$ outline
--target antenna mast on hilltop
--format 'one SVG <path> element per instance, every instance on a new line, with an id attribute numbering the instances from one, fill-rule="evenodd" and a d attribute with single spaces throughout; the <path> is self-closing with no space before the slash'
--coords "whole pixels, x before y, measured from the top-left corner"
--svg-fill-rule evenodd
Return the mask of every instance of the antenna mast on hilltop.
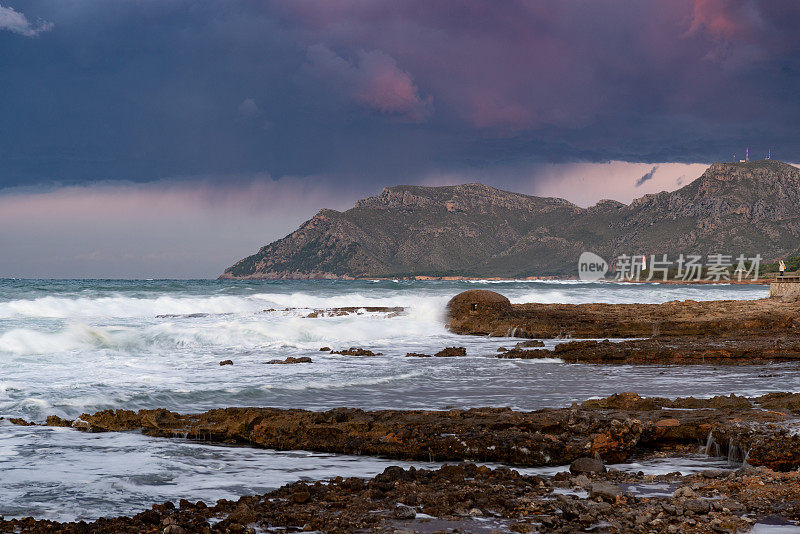
<path id="1" fill-rule="evenodd" d="M 739 162 L 741 163 L 750 161 L 749 160 L 749 146 L 746 150 L 746 155 L 745 159 L 740 159 Z M 735 160 L 735 154 L 734 156 L 734 162 Z"/>
<path id="2" fill-rule="evenodd" d="M 768 150 L 768 155 L 766 159 L 769 160 L 771 159 L 771 149 Z"/>

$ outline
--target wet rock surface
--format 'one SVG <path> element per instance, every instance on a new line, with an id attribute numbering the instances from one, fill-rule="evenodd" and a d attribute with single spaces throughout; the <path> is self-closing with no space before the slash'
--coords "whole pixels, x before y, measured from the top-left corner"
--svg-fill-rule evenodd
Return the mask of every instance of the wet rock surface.
<path id="1" fill-rule="evenodd" d="M 466 347 L 446 347 L 446 348 L 434 354 L 435 357 L 457 357 L 466 356 Z"/>
<path id="2" fill-rule="evenodd" d="M 539 349 L 512 349 L 497 355 L 498 358 L 517 359 L 528 359 L 557 358 L 569 363 L 672 364 L 719 364 L 744 365 L 759 362 L 800 360 L 800 336 L 768 337 L 740 337 L 724 339 L 713 339 L 697 336 L 660 338 L 614 341 L 605 340 L 600 341 L 592 340 L 570 341 L 557 344 L 553 350 Z"/>
<path id="3" fill-rule="evenodd" d="M 408 352 L 405 357 L 427 358 L 436 357 L 461 357 L 466 356 L 467 352 L 465 347 L 447 347 L 432 355 L 423 353 Z"/>
<path id="4" fill-rule="evenodd" d="M 755 466 L 764 465 L 780 471 L 800 468 L 800 435 L 796 432 L 800 413 L 800 394 L 774 393 L 755 398 L 732 396 L 707 399 L 683 398 L 643 398 L 627 392 L 565 408 L 518 412 L 504 407 L 441 411 L 369 411 L 343 408 L 320 412 L 263 408 L 225 408 L 187 416 L 165 410 L 108 410 L 79 416 L 74 422 L 56 418 L 47 421 L 57 426 L 70 426 L 92 432 L 140 430 L 150 436 L 181 436 L 193 439 L 245 444 L 281 450 L 297 450 L 370 455 L 409 460 L 442 461 L 486 461 L 522 466 L 562 466 L 584 457 L 600 459 L 608 463 L 621 462 L 642 454 L 696 451 L 702 446 L 711 455 L 728 457 Z"/>
<path id="5" fill-rule="evenodd" d="M 265 362 L 267 364 L 291 364 L 308 363 L 312 363 L 312 359 L 309 357 L 287 357 L 285 360 L 275 359 Z"/>
<path id="6" fill-rule="evenodd" d="M 584 457 L 574 460 L 570 465 L 570 472 L 574 474 L 597 473 L 602 473 L 606 472 L 606 468 L 602 460 L 595 458 Z"/>
<path id="7" fill-rule="evenodd" d="M 778 335 L 796 335 L 800 330 L 800 301 L 786 302 L 775 299 L 739 301 L 674 301 L 658 304 L 512 304 L 502 295 L 487 290 L 470 290 L 455 296 L 447 305 L 448 327 L 455 333 L 480 335 L 511 336 L 542 339 L 561 338 L 645 338 L 655 336 L 741 337 L 747 335 L 773 336 Z"/>
<path id="8" fill-rule="evenodd" d="M 405 308 L 401 307 L 366 306 L 362 307 L 345 307 L 325 308 L 315 309 L 304 317 L 308 318 L 333 317 L 352 315 L 360 315 L 366 313 L 386 313 L 389 318 L 399 316 L 405 314 Z M 283 311 L 293 310 L 298 308 L 288 308 Z M 263 310 L 266 312 L 275 310 Z"/>
<path id="9" fill-rule="evenodd" d="M 537 347 L 544 347 L 545 345 L 543 341 L 539 340 L 527 340 L 516 343 L 514 348 L 519 349 Z"/>
<path id="10" fill-rule="evenodd" d="M 455 296 L 448 304 L 448 328 L 455 333 L 464 334 L 550 339 L 556 338 L 577 340 L 560 343 L 552 350 L 542 349 L 539 339 L 517 343 L 513 348 L 499 351 L 496 357 L 506 359 L 530 359 L 557 358 L 569 363 L 680 364 L 749 364 L 759 362 L 800 360 L 800 302 L 771 299 L 740 301 L 673 301 L 661 304 L 512 304 L 501 295 L 483 290 L 479 292 L 471 290 Z M 608 338 L 619 338 L 623 341 L 611 342 Z"/>
<path id="11" fill-rule="evenodd" d="M 370 350 L 356 347 L 352 347 L 344 350 L 331 350 L 330 353 L 333 354 L 343 355 L 350 356 L 375 356 L 382 355 L 382 353 L 376 353 Z"/>
<path id="12" fill-rule="evenodd" d="M 169 501 L 130 517 L 105 518 L 89 523 L 60 523 L 32 519 L 0 520 L 0 532 L 141 532 L 145 533 L 180 532 L 288 532 L 311 531 L 335 533 L 370 532 L 522 532 L 643 532 L 666 533 L 746 532 L 759 519 L 800 520 L 800 481 L 797 473 L 777 473 L 764 468 L 730 471 L 718 477 L 667 475 L 647 475 L 615 471 L 574 476 L 564 471 L 551 478 L 525 476 L 506 468 L 493 469 L 473 464 L 445 465 L 437 470 L 391 467 L 372 479 L 344 478 L 289 484 L 267 494 L 243 497 L 236 501 L 221 500 L 211 505 L 182 498 L 178 506 Z M 674 494 L 646 492 L 652 486 L 682 488 Z"/>

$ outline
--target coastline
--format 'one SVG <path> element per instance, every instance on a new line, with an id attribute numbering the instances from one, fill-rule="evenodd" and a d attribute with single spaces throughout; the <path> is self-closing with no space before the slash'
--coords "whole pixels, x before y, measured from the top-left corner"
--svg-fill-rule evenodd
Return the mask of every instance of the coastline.
<path id="1" fill-rule="evenodd" d="M 484 532 L 485 520 L 502 532 L 571 532 L 603 522 L 599 532 L 627 532 L 645 527 L 650 532 L 747 531 L 762 518 L 778 514 L 785 519 L 800 519 L 800 506 L 791 506 L 793 496 L 800 494 L 800 437 L 790 431 L 800 411 L 800 394 L 778 393 L 750 399 L 744 397 L 684 398 L 644 398 L 628 392 L 563 408 L 523 412 L 494 408 L 468 410 L 372 412 L 342 409 L 322 413 L 299 410 L 227 409 L 183 416 L 162 410 L 110 411 L 86 414 L 72 422 L 48 417 L 48 425 L 75 427 L 75 431 L 101 432 L 138 430 L 168 439 L 184 435 L 190 439 L 244 443 L 248 446 L 269 446 L 284 440 L 286 448 L 296 449 L 298 432 L 312 448 L 382 456 L 411 457 L 422 453 L 457 462 L 434 470 L 393 467 L 370 479 L 336 477 L 325 481 L 298 481 L 262 495 L 208 504 L 187 496 L 178 503 L 160 503 L 135 515 L 76 523 L 60 523 L 32 518 L 0 519 L 0 532 L 251 532 L 280 529 L 331 532 L 428 532 L 455 527 L 464 532 Z M 729 464 L 689 473 L 648 474 L 634 468 L 610 468 L 604 465 L 696 456 L 698 451 L 708 456 L 727 457 Z M 514 465 L 560 466 L 549 474 L 527 475 L 509 467 L 481 465 L 502 458 Z M 273 441 L 241 440 L 243 436 L 272 436 Z M 501 448 L 514 457 L 490 456 Z M 363 447 L 369 443 L 385 448 L 381 452 Z M 447 446 L 430 448 L 436 441 Z M 380 426 L 366 424 L 369 417 Z M 414 443 L 422 444 L 414 454 Z"/>
<path id="2" fill-rule="evenodd" d="M 212 504 L 198 504 L 190 488 L 181 502 L 157 504 L 147 512 L 84 524 L 28 519 L 0 521 L 0 531 L 178 532 L 247 532 L 280 528 L 343 532 L 432 531 L 456 527 L 465 532 L 483 532 L 478 517 L 491 521 L 500 532 L 570 532 L 606 521 L 622 532 L 641 527 L 636 518 L 650 513 L 647 529 L 654 532 L 707 532 L 715 526 L 744 531 L 761 517 L 773 514 L 800 520 L 784 503 L 764 505 L 764 496 L 777 485 L 788 495 L 800 489 L 796 475 L 785 471 L 800 468 L 800 439 L 791 432 L 800 411 L 800 395 L 788 391 L 749 398 L 741 396 L 667 399 L 626 394 L 529 411 L 505 408 L 365 410 L 358 401 L 316 411 L 287 408 L 156 409 L 88 412 L 77 417 L 48 417 L 45 425 L 63 427 L 66 432 L 138 432 L 168 441 L 174 438 L 283 451 L 313 451 L 406 461 L 463 463 L 429 471 L 394 468 L 372 479 L 337 479 L 291 483 L 273 491 Z M 781 355 L 765 353 L 788 342 L 792 327 L 780 317 L 793 313 L 794 304 L 775 300 L 714 301 L 655 304 L 513 304 L 497 300 L 530 324 L 531 316 L 560 328 L 558 321 L 569 320 L 575 337 L 614 332 L 633 338 L 652 336 L 654 319 L 662 326 L 658 336 L 612 343 L 558 340 L 555 349 L 542 349 L 539 341 L 495 353 L 499 341 L 474 336 L 460 337 L 469 350 L 450 346 L 456 336 L 447 337 L 451 358 L 397 360 L 415 341 L 404 337 L 382 358 L 386 345 L 335 351 L 314 348 L 306 366 L 260 366 L 265 363 L 295 363 L 296 359 L 247 361 L 244 356 L 221 368 L 216 361 L 196 371 L 221 383 L 234 370 L 258 376 L 274 376 L 280 386 L 290 374 L 374 366 L 401 365 L 430 374 L 463 360 L 468 370 L 476 364 L 507 368 L 504 376 L 514 376 L 516 363 L 492 359 L 562 358 L 562 363 L 732 363 L 752 365 L 760 352 L 764 362 L 779 360 Z M 279 295 L 302 306 L 266 308 L 259 296 L 245 315 L 228 317 L 235 327 L 274 324 L 283 317 L 307 331 L 319 326 L 327 339 L 346 321 L 363 319 L 357 329 L 390 328 L 395 321 L 434 321 L 434 314 L 417 317 L 411 307 L 368 306 L 359 283 L 357 297 L 306 299 L 291 285 Z M 569 472 L 569 464 L 601 460 L 608 465 L 682 461 L 699 453 L 724 468 L 724 474 L 652 475 L 629 471 Z M 193 331 L 229 316 L 204 313 L 168 313 L 143 303 L 146 324 L 184 324 Z M 686 355 L 683 360 L 669 360 L 669 355 L 620 358 L 599 353 L 599 349 L 654 350 L 647 343 L 661 342 Z M 714 358 L 705 350 L 722 339 L 749 353 Z M 632 487 L 657 483 L 673 489 L 656 498 L 627 491 Z M 439 307 L 452 284 L 442 284 L 428 302 Z M 721 494 L 727 505 L 705 507 L 703 498 Z M 544 468 L 551 470 L 530 479 L 515 472 Z M 538 332 L 551 344 L 559 335 L 545 329 Z M 732 323 L 740 337 L 730 337 L 724 323 Z M 756 294 L 742 287 L 722 294 Z M 564 296 L 570 285 L 566 283 L 554 293 Z M 12 423 L 26 426 L 30 422 L 15 417 Z M 362 391 L 364 382 L 354 381 L 353 388 Z M 771 346 L 752 346 L 758 338 Z M 529 338 L 535 331 L 513 332 Z M 341 350 L 351 345 L 329 344 Z M 698 346 L 705 352 L 690 356 Z M 516 297 L 530 293 L 522 287 Z"/>
<path id="3" fill-rule="evenodd" d="M 622 280 L 606 279 L 595 281 L 583 281 L 574 276 L 566 275 L 550 275 L 519 277 L 466 276 L 454 275 L 441 276 L 423 275 L 411 275 L 388 277 L 338 275 L 330 273 L 317 273 L 307 274 L 293 273 L 259 274 L 243 276 L 235 276 L 225 273 L 217 277 L 217 280 L 347 280 L 374 281 L 392 281 L 396 280 L 411 281 L 459 281 L 518 282 L 554 281 L 566 281 L 578 283 L 618 283 L 641 284 L 690 285 L 767 285 L 776 278 L 761 278 L 757 280 L 672 280 Z"/>

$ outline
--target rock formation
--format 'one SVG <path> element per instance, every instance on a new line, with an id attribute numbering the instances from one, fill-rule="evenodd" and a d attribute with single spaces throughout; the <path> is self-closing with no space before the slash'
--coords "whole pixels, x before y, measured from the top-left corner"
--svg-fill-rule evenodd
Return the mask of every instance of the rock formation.
<path id="1" fill-rule="evenodd" d="M 800 328 L 800 302 L 769 299 L 742 301 L 672 301 L 660 304 L 511 304 L 502 295 L 484 290 L 477 292 L 471 290 L 458 294 L 447 305 L 448 327 L 455 333 L 544 339 L 553 338 L 635 338 L 691 336 L 719 336 L 732 338 L 750 335 L 775 337 L 780 335 L 796 337 Z"/>

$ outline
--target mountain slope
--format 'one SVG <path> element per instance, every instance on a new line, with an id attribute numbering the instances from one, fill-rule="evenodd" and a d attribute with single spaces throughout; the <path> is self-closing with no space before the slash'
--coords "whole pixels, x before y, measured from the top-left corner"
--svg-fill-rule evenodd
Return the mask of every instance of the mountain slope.
<path id="1" fill-rule="evenodd" d="M 773 258 L 797 250 L 800 244 L 800 169 L 774 159 L 743 163 L 716 163 L 710 166 L 701 177 L 677 191 L 646 196 L 638 199 L 620 213 L 621 217 L 614 227 L 619 231 L 619 237 L 610 253 L 620 253 L 624 250 L 651 251 L 659 252 L 659 246 L 665 252 L 747 254 L 759 253 L 766 258 Z"/>
<path id="2" fill-rule="evenodd" d="M 758 162 L 713 164 L 699 179 L 676 191 L 647 195 L 628 205 L 605 200 L 586 210 L 561 199 L 536 197 L 504 191 L 480 184 L 438 187 L 402 186 L 387 188 L 377 196 L 359 200 L 353 208 L 344 212 L 324 209 L 291 234 L 268 245 L 227 269 L 222 278 L 333 278 L 423 275 L 520 276 L 574 273 L 578 255 L 585 250 L 592 250 L 610 259 L 620 254 L 756 254 L 771 258 L 800 249 L 800 170 L 790 165 L 772 160 Z"/>

